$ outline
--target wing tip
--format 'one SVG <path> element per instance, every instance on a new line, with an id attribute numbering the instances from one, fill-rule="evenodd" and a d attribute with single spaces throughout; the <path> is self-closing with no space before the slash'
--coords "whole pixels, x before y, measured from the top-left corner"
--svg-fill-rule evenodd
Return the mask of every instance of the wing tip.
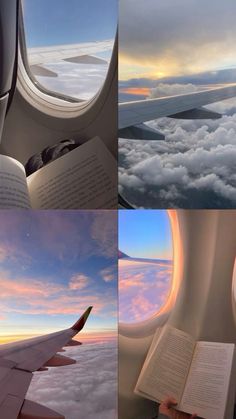
<path id="1" fill-rule="evenodd" d="M 87 309 L 79 319 L 71 328 L 71 329 L 76 331 L 79 332 L 84 326 L 93 307 L 94 306 L 89 306 Z"/>

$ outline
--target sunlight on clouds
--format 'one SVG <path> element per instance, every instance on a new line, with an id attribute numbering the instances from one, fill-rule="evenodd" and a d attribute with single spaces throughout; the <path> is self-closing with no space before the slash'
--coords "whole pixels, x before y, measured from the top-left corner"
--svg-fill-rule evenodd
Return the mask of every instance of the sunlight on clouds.
<path id="1" fill-rule="evenodd" d="M 120 39 L 119 45 L 120 51 L 120 80 L 139 77 L 156 78 L 190 74 L 230 67 L 236 64 L 236 53 L 235 48 L 236 34 L 234 17 L 236 9 L 236 5 L 233 0 L 229 0 L 226 4 L 220 0 L 216 0 L 213 7 L 211 0 L 200 1 L 176 0 L 151 0 L 147 3 L 143 0 L 136 2 L 132 0 L 120 0 L 120 32 Z"/>
<path id="2" fill-rule="evenodd" d="M 119 262 L 119 317 L 121 321 L 129 323 L 140 321 L 142 321 L 156 314 L 166 302 L 170 292 L 172 275 L 172 262 L 168 260 L 164 262 L 159 260 L 147 262 L 139 262 L 131 260 L 125 260 L 121 259 Z"/>

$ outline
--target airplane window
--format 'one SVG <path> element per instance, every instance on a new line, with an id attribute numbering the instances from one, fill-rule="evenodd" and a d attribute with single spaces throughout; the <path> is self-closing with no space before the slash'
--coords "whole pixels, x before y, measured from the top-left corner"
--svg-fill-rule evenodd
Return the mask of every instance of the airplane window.
<path id="1" fill-rule="evenodd" d="M 172 239 L 171 228 L 168 213 L 164 210 L 140 210 L 136 211 L 124 210 L 119 210 L 119 321 L 126 323 L 136 323 L 147 319 L 159 312 L 165 304 L 170 293 L 172 284 Z"/>
<path id="2" fill-rule="evenodd" d="M 210 0 L 199 1 L 179 0 L 152 0 L 148 1 L 120 0 L 119 33 L 119 101 L 128 103 L 127 111 L 130 124 L 125 131 L 123 124 L 119 137 L 119 177 L 120 193 L 132 205 L 137 207 L 156 208 L 235 208 L 236 199 L 235 178 L 235 161 L 232 157 L 235 149 L 236 123 L 236 48 L 236 28 L 235 24 L 236 2 L 232 1 L 227 2 L 217 1 L 217 5 Z M 230 100 L 213 100 L 211 105 L 207 100 L 202 101 L 203 94 L 198 96 L 199 100 L 194 107 L 179 113 L 178 108 L 181 104 L 180 98 L 172 101 L 165 101 L 162 116 L 158 117 L 160 108 L 156 103 L 157 117 L 148 118 L 147 102 L 145 109 L 140 109 L 142 119 L 132 125 L 132 115 L 136 116 L 135 109 L 130 107 L 131 102 L 152 99 L 168 98 L 174 96 L 194 94 L 208 90 L 221 89 L 226 87 L 235 91 Z"/>
<path id="3" fill-rule="evenodd" d="M 112 53 L 117 23 L 117 0 L 32 0 L 23 0 L 23 30 L 24 34 L 21 38 L 24 62 L 29 75 L 40 90 L 46 91 L 57 97 L 61 97 L 72 102 L 81 102 L 90 100 L 99 92 L 103 85 L 107 75 Z"/>

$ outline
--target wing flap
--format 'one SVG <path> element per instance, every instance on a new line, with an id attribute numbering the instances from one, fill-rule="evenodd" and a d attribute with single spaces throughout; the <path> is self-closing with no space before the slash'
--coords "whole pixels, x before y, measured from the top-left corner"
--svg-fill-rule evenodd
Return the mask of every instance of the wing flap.
<path id="1" fill-rule="evenodd" d="M 4 401 L 0 406 L 1 416 L 1 418 L 8 419 L 13 419 L 17 418 L 21 408 L 23 401 L 23 400 L 18 397 L 11 395 L 7 395 L 7 396 Z"/>
<path id="2" fill-rule="evenodd" d="M 70 365 L 75 364 L 76 362 L 75 360 L 69 357 L 64 356 L 57 354 L 56 354 L 43 365 L 46 367 L 56 367 Z"/>
<path id="3" fill-rule="evenodd" d="M 79 346 L 83 344 L 82 343 L 78 341 L 72 339 L 64 346 L 69 347 Z"/>
<path id="4" fill-rule="evenodd" d="M 18 417 L 18 419 L 65 419 L 65 417 L 57 412 L 50 409 L 35 402 L 33 402 L 29 400 L 25 400 L 20 413 Z"/>
<path id="5" fill-rule="evenodd" d="M 66 45 L 58 45 L 47 47 L 41 47 L 29 48 L 27 51 L 29 64 L 32 65 L 38 64 L 41 65 L 47 62 L 54 62 L 67 59 L 73 57 L 75 57 L 87 55 L 91 55 L 111 50 L 113 47 L 114 41 L 110 39 L 102 41 L 94 42 L 83 43 Z"/>
<path id="6" fill-rule="evenodd" d="M 165 136 L 160 132 L 151 128 L 144 124 L 140 124 L 136 125 L 119 130 L 119 137 L 127 139 L 142 140 L 140 139 L 156 141 L 164 140 Z"/>
<path id="7" fill-rule="evenodd" d="M 19 413 L 29 386 L 32 379 L 32 373 L 24 371 L 9 368 L 8 373 L 0 383 L 1 388 L 0 397 L 0 417 L 6 419 L 16 419 Z"/>
<path id="8" fill-rule="evenodd" d="M 83 64 L 93 64 L 102 65 L 107 64 L 107 61 L 98 57 L 90 55 L 80 55 L 82 56 L 77 56 L 64 59 L 64 61 L 72 63 Z"/>
<path id="9" fill-rule="evenodd" d="M 215 119 L 219 119 L 223 116 L 222 115 L 216 112 L 211 111 L 207 109 L 201 108 L 194 108 L 196 109 L 191 109 L 187 111 L 181 112 L 171 115 L 169 115 L 170 118 L 183 119 L 188 119 L 192 120 L 201 119 L 211 119 L 211 120 Z"/>
<path id="10" fill-rule="evenodd" d="M 30 66 L 31 71 L 34 76 L 48 77 L 52 77 L 54 78 L 58 77 L 58 74 L 55 72 L 44 67 L 42 66 L 44 65 L 37 65 L 35 64 Z"/>

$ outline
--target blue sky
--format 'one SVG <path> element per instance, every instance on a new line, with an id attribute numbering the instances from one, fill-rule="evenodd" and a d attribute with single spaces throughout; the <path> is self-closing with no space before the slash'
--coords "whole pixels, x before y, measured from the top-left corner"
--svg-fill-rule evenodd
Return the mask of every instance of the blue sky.
<path id="1" fill-rule="evenodd" d="M 141 210 L 135 211 L 123 210 L 119 212 L 119 249 L 125 253 L 132 257 L 170 259 L 172 258 L 172 241 L 170 224 L 167 212 L 164 210 L 160 211 L 156 210 Z"/>
<path id="2" fill-rule="evenodd" d="M 84 310 L 90 305 L 95 306 L 88 321 L 87 332 L 94 334 L 114 333 L 116 326 L 117 285 L 117 270 L 116 266 L 117 248 L 116 214 L 111 212 L 95 211 L 26 211 L 1 211 L 0 218 L 0 285 L 1 289 L 0 308 L 0 337 L 8 335 L 40 334 L 69 327 L 73 324 Z"/>
<path id="3" fill-rule="evenodd" d="M 31 0 L 23 0 L 25 26 L 27 43 L 28 47 L 44 46 L 66 44 L 92 41 L 110 39 L 114 37 L 117 23 L 118 5 L 117 0 Z"/>

